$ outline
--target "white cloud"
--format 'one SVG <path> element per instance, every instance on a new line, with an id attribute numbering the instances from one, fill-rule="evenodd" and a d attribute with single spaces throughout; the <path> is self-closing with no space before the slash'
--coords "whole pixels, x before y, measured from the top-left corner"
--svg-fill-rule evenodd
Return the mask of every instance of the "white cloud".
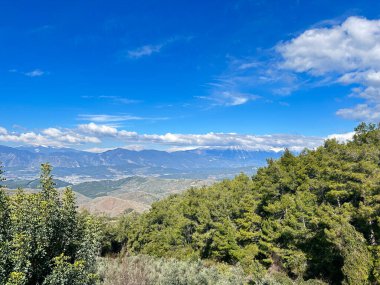
<path id="1" fill-rule="evenodd" d="M 98 143 L 102 142 L 96 137 L 92 136 L 84 136 L 75 132 L 76 131 L 68 130 L 62 130 L 55 128 L 50 128 L 43 130 L 41 133 L 47 137 L 47 138 L 52 139 L 57 142 L 73 144 L 90 143 Z"/>
<path id="2" fill-rule="evenodd" d="M 304 33 L 288 42 L 278 45 L 277 50 L 281 53 L 285 60 L 282 66 L 299 72 L 309 72 L 313 74 L 320 75 L 332 72 L 347 72 L 360 69 L 380 68 L 380 20 L 368 20 L 364 18 L 354 17 L 350 17 L 344 21 L 341 25 L 336 25 L 330 28 L 322 28 L 307 30 Z"/>
<path id="3" fill-rule="evenodd" d="M 347 132 L 349 133 L 337 134 L 333 134 L 328 136 L 327 139 L 335 139 L 340 142 L 346 142 L 352 140 L 355 134 L 355 132 Z"/>
<path id="4" fill-rule="evenodd" d="M 40 69 L 35 69 L 31 71 L 27 72 L 20 71 L 16 69 L 9 69 L 8 72 L 17 74 L 21 74 L 30 77 L 39 77 L 47 74 L 46 72 Z"/>
<path id="5" fill-rule="evenodd" d="M 115 128 L 110 126 L 104 125 L 98 125 L 94 123 L 90 123 L 88 124 L 82 124 L 78 126 L 78 130 L 84 133 L 95 135 L 106 136 L 115 136 L 118 134 L 118 130 Z"/>
<path id="6" fill-rule="evenodd" d="M 115 149 L 113 148 L 102 148 L 95 147 L 91 148 L 85 149 L 85 151 L 95 153 L 101 153 L 107 151 Z"/>
<path id="7" fill-rule="evenodd" d="M 33 132 L 28 132 L 19 134 L 13 133 L 9 133 L 0 135 L 0 141 L 7 142 L 12 142 L 25 144 L 32 145 L 44 145 L 55 146 L 59 146 L 61 145 L 59 142 L 47 139 L 47 138 L 40 134 L 37 134 Z"/>
<path id="8" fill-rule="evenodd" d="M 325 138 L 319 137 L 282 134 L 262 135 L 227 133 L 183 134 L 174 133 L 158 134 L 140 134 L 132 131 L 122 130 L 106 125 L 100 125 L 93 123 L 81 124 L 72 129 L 54 128 L 47 128 L 38 133 L 34 132 L 14 133 L 0 127 L 0 141 L 26 144 L 31 145 L 58 146 L 57 147 L 67 146 L 84 145 L 90 144 L 88 150 L 94 152 L 100 152 L 111 148 L 102 146 L 95 147 L 91 144 L 101 144 L 103 139 L 107 139 L 108 143 L 119 145 L 124 144 L 124 148 L 138 150 L 146 148 L 166 149 L 170 151 L 200 148 L 240 148 L 252 150 L 273 151 L 278 151 L 287 148 L 295 151 L 299 151 L 305 148 L 313 149 L 323 144 Z M 345 141 L 351 138 L 353 133 L 336 134 L 326 137 L 327 138 L 335 138 L 340 141 Z"/>
<path id="9" fill-rule="evenodd" d="M 118 122 L 136 120 L 143 120 L 144 118 L 136 116 L 126 115 L 116 115 L 96 114 L 82 114 L 78 116 L 79 121 L 80 120 L 89 121 L 100 123 L 114 122 Z"/>
<path id="10" fill-rule="evenodd" d="M 245 62 L 241 63 L 238 67 L 238 69 L 243 70 L 254 68 L 259 66 L 261 64 L 255 61 L 252 62 Z"/>
<path id="11" fill-rule="evenodd" d="M 103 96 L 98 96 L 98 98 L 103 99 L 107 99 L 113 101 L 114 103 L 129 104 L 140 103 L 141 101 L 139 100 L 131 99 L 123 97 L 117 96 L 111 96 L 101 95 Z"/>
<path id="12" fill-rule="evenodd" d="M 338 82 L 345 84 L 350 84 L 357 83 L 362 84 L 362 83 L 368 86 L 371 86 L 380 87 L 380 72 L 378 71 L 373 70 L 369 70 L 367 71 L 360 71 L 347 73 L 342 75 L 338 80 Z"/>
<path id="13" fill-rule="evenodd" d="M 137 137 L 139 135 L 135 132 L 132 132 L 124 130 L 119 130 L 116 128 L 111 126 L 105 125 L 99 125 L 92 122 L 88 124 L 82 124 L 78 125 L 77 130 L 78 132 L 95 136 L 102 137 L 110 137 L 115 139 L 119 139 L 119 140 L 128 138 L 133 139 Z"/>
<path id="14" fill-rule="evenodd" d="M 39 77 L 44 75 L 46 73 L 40 69 L 36 69 L 34 70 L 33 70 L 29 72 L 25 72 L 24 74 L 29 77 Z"/>
<path id="15" fill-rule="evenodd" d="M 260 98 L 260 97 L 256 95 L 237 92 L 223 91 L 219 92 L 214 92 L 214 94 L 210 96 L 198 96 L 198 98 L 206 100 L 211 101 L 213 106 L 235 106 L 242 105 Z"/>
<path id="16" fill-rule="evenodd" d="M 294 150 L 299 150 L 305 148 L 314 148 L 322 144 L 324 139 L 319 137 L 309 137 L 297 135 L 244 135 L 232 133 L 217 133 L 195 134 L 176 134 L 168 133 L 161 135 L 154 134 L 152 135 L 140 135 L 136 138 L 141 142 L 145 142 L 161 144 L 176 147 L 208 147 L 216 148 L 221 147 L 226 148 L 235 146 L 253 150 L 272 150 L 288 148 Z"/>
<path id="17" fill-rule="evenodd" d="M 53 128 L 49 128 L 44 130 L 43 129 L 42 133 L 48 136 L 53 137 L 58 137 L 62 136 L 62 131 L 58 130 L 60 129 Z"/>
<path id="18" fill-rule="evenodd" d="M 263 98 L 262 93 L 266 93 L 280 95 L 288 95 L 293 91 L 299 88 L 301 84 L 305 84 L 294 74 L 294 72 L 278 68 L 278 62 L 273 59 L 268 59 L 266 56 L 263 60 L 255 59 L 251 57 L 238 59 L 233 57 L 227 57 L 228 63 L 228 69 L 220 75 L 214 78 L 214 80 L 208 83 L 210 90 L 208 96 L 197 96 L 200 98 L 208 100 L 212 106 L 236 106 L 245 104 Z M 275 96 L 275 101 L 279 96 Z M 263 54 L 267 53 L 264 50 Z M 270 99 L 268 97 L 264 99 Z M 266 100 L 268 103 L 270 100 Z"/>
<path id="19" fill-rule="evenodd" d="M 143 117 L 128 115 L 117 115 L 97 114 L 81 114 L 79 115 L 78 116 L 78 120 L 87 121 L 98 123 L 115 123 L 127 121 L 137 121 L 141 120 L 156 121 L 167 120 L 170 118 L 164 117 Z"/>
<path id="20" fill-rule="evenodd" d="M 23 143 L 21 144 L 34 145 L 55 146 L 59 147 L 67 145 L 76 145 L 86 143 L 101 143 L 100 139 L 94 136 L 87 136 L 79 133 L 74 130 L 70 129 L 64 129 L 50 128 L 42 130 L 41 133 L 39 133 L 28 131 L 22 133 L 10 132 L 4 128 L 0 128 L 0 141 L 4 142 Z"/>
<path id="21" fill-rule="evenodd" d="M 0 128 L 0 135 L 6 135 L 7 134 L 7 130 L 5 128 L 1 127 Z"/>
<path id="22" fill-rule="evenodd" d="M 311 29 L 306 31 L 297 37 L 287 42 L 279 44 L 276 49 L 284 59 L 280 67 L 297 72 L 309 73 L 310 75 L 318 77 L 325 76 L 337 77 L 335 82 L 343 84 L 357 84 L 362 87 L 356 89 L 352 95 L 363 99 L 364 103 L 359 104 L 351 108 L 345 108 L 337 111 L 337 115 L 350 119 L 372 121 L 380 120 L 380 20 L 369 20 L 365 18 L 357 17 L 349 17 L 342 24 L 329 27 Z"/>
<path id="23" fill-rule="evenodd" d="M 116 149 L 113 147 L 107 148 L 103 148 L 93 147 L 95 148 L 91 148 L 84 150 L 86 151 L 96 153 L 101 153 L 107 151 Z M 140 151 L 146 149 L 141 145 L 127 145 L 120 148 L 130 150 L 136 151 Z"/>
<path id="24" fill-rule="evenodd" d="M 337 111 L 336 113 L 340 116 L 347 119 L 352 119 L 370 121 L 376 121 L 380 119 L 380 105 L 372 105 L 370 106 L 366 104 L 359 104 L 352 108 L 344 108 Z"/>
<path id="25" fill-rule="evenodd" d="M 129 58 L 134 59 L 138 59 L 142 57 L 150 56 L 153 54 L 161 52 L 163 48 L 175 42 L 182 41 L 188 42 L 194 38 L 191 36 L 174 36 L 172 37 L 167 39 L 159 43 L 155 44 L 149 44 L 130 50 L 126 51 L 126 56 Z"/>
<path id="26" fill-rule="evenodd" d="M 130 58 L 137 59 L 145 56 L 149 56 L 153 54 L 153 53 L 157 53 L 160 52 L 164 45 L 165 44 L 159 44 L 155 45 L 145 45 L 136 49 L 127 51 L 129 59 Z"/>

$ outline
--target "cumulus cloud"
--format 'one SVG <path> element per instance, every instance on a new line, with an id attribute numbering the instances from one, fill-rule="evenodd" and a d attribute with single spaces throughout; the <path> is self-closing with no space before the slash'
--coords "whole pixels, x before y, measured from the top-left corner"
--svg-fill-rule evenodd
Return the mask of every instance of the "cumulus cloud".
<path id="1" fill-rule="evenodd" d="M 34 145 L 48 145 L 46 144 L 53 145 L 57 145 L 57 143 L 53 142 L 50 144 L 47 139 L 40 134 L 37 134 L 33 132 L 26 132 L 28 133 L 16 134 L 12 134 L 0 135 L 0 141 L 9 142 L 14 142 L 27 144 Z"/>
<path id="2" fill-rule="evenodd" d="M 330 28 L 309 29 L 302 34 L 288 42 L 278 45 L 277 50 L 281 53 L 285 60 L 283 66 L 299 72 L 310 72 L 317 75 L 320 75 L 332 72 L 348 72 L 353 70 L 374 68 L 377 69 L 380 67 L 380 20 L 368 20 L 364 18 L 356 17 L 349 17 L 340 25 L 336 25 Z"/>
<path id="3" fill-rule="evenodd" d="M 355 134 L 355 132 L 347 132 L 349 133 L 337 134 L 332 134 L 327 137 L 327 139 L 335 139 L 339 142 L 346 142 L 352 140 Z"/>
<path id="4" fill-rule="evenodd" d="M 104 137 L 113 137 L 117 138 L 130 137 L 134 137 L 138 134 L 137 133 L 124 130 L 119 130 L 116 128 L 111 126 L 105 125 L 99 125 L 92 122 L 88 124 L 79 124 L 77 130 L 80 132 L 97 136 Z"/>
<path id="5" fill-rule="evenodd" d="M 0 134 L 0 141 L 5 142 L 17 143 L 21 144 L 32 145 L 55 146 L 62 146 L 63 144 L 62 140 L 51 139 L 47 136 L 33 132 L 17 133 L 11 133 L 7 132 L 7 134 Z"/>
<path id="6" fill-rule="evenodd" d="M 48 128 L 43 130 L 39 133 L 32 132 L 18 133 L 11 133 L 2 127 L 0 130 L 0 141 L 20 143 L 32 145 L 62 146 L 92 143 L 101 143 L 103 138 L 110 138 L 118 142 L 136 145 L 154 145 L 167 146 L 168 148 L 201 147 L 227 147 L 236 146 L 243 147 L 254 150 L 274 150 L 281 149 L 286 147 L 295 150 L 303 149 L 304 147 L 313 148 L 319 145 L 323 142 L 324 138 L 286 135 L 268 135 L 264 136 L 248 135 L 242 135 L 231 133 L 182 134 L 175 134 L 171 133 L 161 134 L 140 134 L 125 130 L 119 130 L 113 127 L 105 125 L 100 125 L 93 123 L 79 125 L 74 129 L 68 129 Z"/>
<path id="7" fill-rule="evenodd" d="M 53 137 L 57 137 L 62 136 L 62 131 L 56 128 L 49 128 L 44 130 L 43 129 L 42 133 L 48 136 Z"/>
<path id="8" fill-rule="evenodd" d="M 118 131 L 116 128 L 110 126 L 104 125 L 98 125 L 94 123 L 90 123 L 88 124 L 82 124 L 78 126 L 78 130 L 84 133 L 95 135 L 104 136 L 113 136 L 117 135 Z"/>
<path id="9" fill-rule="evenodd" d="M 377 121 L 380 117 L 380 105 L 359 104 L 352 108 L 346 108 L 340 109 L 335 113 L 340 116 L 347 119 L 363 120 L 370 121 Z"/>
<path id="10" fill-rule="evenodd" d="M 276 50 L 283 56 L 282 68 L 302 73 L 307 73 L 315 77 L 330 76 L 336 79 L 336 83 L 347 84 L 356 84 L 361 87 L 356 89 L 352 95 L 363 99 L 364 103 L 348 108 L 341 109 L 337 111 L 337 115 L 350 119 L 373 121 L 380 120 L 380 20 L 370 20 L 360 17 L 349 17 L 341 24 L 328 27 L 311 29 L 306 31 L 297 37 L 289 41 L 277 45 Z"/>
<path id="11" fill-rule="evenodd" d="M 99 143 L 101 142 L 97 137 L 93 136 L 86 136 L 79 134 L 74 131 L 70 130 L 62 130 L 55 128 L 49 128 L 42 131 L 42 135 L 45 135 L 46 138 L 54 140 L 56 142 L 72 144 L 91 143 Z"/>
<path id="12" fill-rule="evenodd" d="M 2 127 L 0 127 L 0 135 L 6 135 L 7 133 L 7 129 L 6 129 Z"/>
<path id="13" fill-rule="evenodd" d="M 88 149 L 93 152 L 100 151 L 111 148 L 102 145 L 95 147 L 91 144 L 101 144 L 104 138 L 118 145 L 122 144 L 126 145 L 128 149 L 140 149 L 149 146 L 150 148 L 165 149 L 170 151 L 200 148 L 242 148 L 250 150 L 279 151 L 286 148 L 296 151 L 300 151 L 306 148 L 313 149 L 323 144 L 325 139 L 334 138 L 342 142 L 352 138 L 354 133 L 338 134 L 334 134 L 325 138 L 321 137 L 283 134 L 261 135 L 248 134 L 226 133 L 184 134 L 173 133 L 159 134 L 141 134 L 131 131 L 123 130 L 106 125 L 99 125 L 92 122 L 88 124 L 81 124 L 72 129 L 54 128 L 47 128 L 38 133 L 34 132 L 15 133 L 0 127 L 0 141 L 18 143 L 30 145 L 59 146 L 89 145 Z"/>
<path id="14" fill-rule="evenodd" d="M 294 150 L 301 150 L 305 148 L 315 148 L 323 143 L 324 139 L 319 137 L 309 137 L 297 135 L 244 135 L 232 133 L 217 133 L 195 134 L 176 134 L 168 133 L 161 135 L 141 135 L 137 138 L 143 142 L 149 142 L 158 143 L 171 146 L 184 147 L 192 146 L 193 148 L 200 147 L 222 148 L 235 147 L 240 147 L 252 150 L 277 150 L 287 148 Z"/>
<path id="15" fill-rule="evenodd" d="M 11 132 L 0 126 L 0 141 L 4 142 L 17 143 L 29 145 L 34 145 L 55 146 L 76 145 L 86 143 L 101 143 L 100 139 L 94 136 L 87 136 L 79 133 L 75 130 L 67 129 L 62 130 L 55 128 L 48 128 L 43 130 L 39 133 L 28 131 L 20 133 Z"/>

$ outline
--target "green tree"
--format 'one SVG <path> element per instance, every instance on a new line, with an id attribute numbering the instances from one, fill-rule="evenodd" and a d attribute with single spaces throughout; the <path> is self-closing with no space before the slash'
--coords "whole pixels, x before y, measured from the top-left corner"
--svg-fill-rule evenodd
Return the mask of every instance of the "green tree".
<path id="1" fill-rule="evenodd" d="M 346 143 L 340 143 L 335 140 L 327 140 L 324 145 L 314 150 L 305 150 L 296 156 L 287 149 L 279 160 L 268 160 L 268 166 L 259 169 L 251 179 L 242 174 L 230 181 L 224 181 L 203 189 L 191 189 L 182 194 L 169 197 L 154 204 L 149 212 L 142 215 L 126 229 L 126 242 L 127 250 L 137 253 L 149 253 L 160 257 L 197 258 L 232 264 L 240 263 L 247 274 L 260 275 L 265 270 L 272 272 L 279 272 L 297 280 L 319 278 L 327 280 L 332 284 L 379 284 L 380 268 L 379 264 L 380 214 L 380 126 L 362 123 L 358 126 L 353 140 Z"/>
<path id="2" fill-rule="evenodd" d="M 44 163 L 41 168 L 41 184 L 42 188 L 39 193 L 29 193 L 20 189 L 10 196 L 5 193 L 4 189 L 0 189 L 0 285 L 68 284 L 95 284 L 96 278 L 95 274 L 96 270 L 95 264 L 99 249 L 99 244 L 101 233 L 96 219 L 92 217 L 83 218 L 76 212 L 75 197 L 71 189 L 64 190 L 62 195 L 55 189 L 50 166 Z"/>

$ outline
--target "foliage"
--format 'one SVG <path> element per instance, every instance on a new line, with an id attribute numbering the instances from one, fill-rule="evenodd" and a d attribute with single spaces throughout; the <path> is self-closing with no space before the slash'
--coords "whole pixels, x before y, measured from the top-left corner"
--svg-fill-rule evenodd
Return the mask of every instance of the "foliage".
<path id="1" fill-rule="evenodd" d="M 218 284 L 223 285 L 233 284 L 234 285 L 243 284 L 243 275 L 240 268 L 236 267 L 218 268 L 214 266 L 204 266 L 201 262 L 181 261 L 173 259 L 154 258 L 146 255 L 138 256 L 125 256 L 124 258 L 115 260 L 109 259 L 102 260 L 101 276 L 104 278 L 103 285 L 148 285 L 152 284 L 163 285 L 169 284 L 186 285 Z"/>
<path id="2" fill-rule="evenodd" d="M 125 243 L 127 251 L 136 254 L 150 254 L 160 257 L 187 260 L 207 260 L 234 265 L 240 264 L 246 274 L 254 280 L 261 280 L 266 273 L 281 274 L 296 281 L 307 280 L 308 284 L 319 284 L 315 279 L 325 280 L 332 284 L 379 284 L 380 196 L 380 127 L 373 125 L 360 124 L 356 130 L 356 134 L 351 142 L 340 143 L 335 140 L 327 140 L 324 145 L 314 150 L 305 150 L 297 156 L 287 150 L 279 160 L 268 160 L 268 165 L 258 170 L 257 174 L 250 178 L 242 174 L 230 181 L 226 180 L 217 184 L 199 189 L 191 189 L 181 194 L 174 195 L 153 204 L 151 210 L 134 219 L 122 218 L 117 231 L 124 232 L 124 237 L 119 241 Z M 277 284 L 270 280 L 262 284 Z"/>
<path id="3" fill-rule="evenodd" d="M 20 189 L 13 195 L 6 196 L 4 189 L 0 189 L 0 285 L 65 284 L 95 284 L 96 279 L 94 273 L 96 269 L 95 262 L 100 240 L 100 230 L 98 222 L 89 215 L 79 215 L 76 210 L 74 193 L 68 187 L 61 195 L 55 188 L 55 184 L 52 177 L 50 165 L 44 163 L 41 167 L 41 191 L 37 193 L 27 193 Z"/>
<path id="4" fill-rule="evenodd" d="M 311 280 L 307 281 L 290 279 L 286 274 L 276 272 L 264 274 L 259 277 L 245 276 L 243 270 L 239 265 L 233 266 L 222 263 L 215 263 L 196 261 L 181 261 L 170 258 L 156 258 L 146 255 L 139 255 L 135 256 L 125 256 L 119 259 L 105 258 L 101 259 L 99 269 L 102 285 L 168 285 L 172 284 L 181 285 L 203 285 L 201 284 L 210 285 L 237 285 L 241 284 L 260 285 L 326 285 L 323 281 Z"/>
<path id="5" fill-rule="evenodd" d="M 43 284 L 46 285 L 64 285 L 68 284 L 72 285 L 95 284 L 97 278 L 96 274 L 89 273 L 86 269 L 86 265 L 84 261 L 80 260 L 73 263 L 69 261 L 70 258 L 62 254 L 54 259 L 54 267 L 52 273 L 48 275 Z"/>

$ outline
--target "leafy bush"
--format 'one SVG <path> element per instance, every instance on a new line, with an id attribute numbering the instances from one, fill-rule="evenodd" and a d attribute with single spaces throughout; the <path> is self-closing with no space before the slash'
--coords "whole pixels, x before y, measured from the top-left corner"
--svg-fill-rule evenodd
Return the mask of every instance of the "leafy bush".
<path id="1" fill-rule="evenodd" d="M 205 267 L 201 262 L 181 261 L 173 259 L 154 258 L 146 255 L 138 256 L 127 256 L 121 259 L 104 259 L 101 263 L 100 268 L 100 275 L 104 278 L 103 285 L 148 285 L 152 284 L 161 285 L 200 285 L 204 284 L 215 285 L 243 284 L 243 273 L 239 267 L 230 267 L 223 271 L 215 267 Z"/>
<path id="2" fill-rule="evenodd" d="M 75 285 L 95 284 L 96 280 L 96 258 L 99 250 L 100 232 L 99 223 L 91 216 L 77 213 L 74 193 L 69 189 L 64 190 L 62 195 L 54 188 L 54 184 L 51 174 L 51 167 L 47 164 L 43 164 L 41 176 L 41 191 L 37 193 L 27 193 L 19 189 L 15 194 L 10 196 L 6 195 L 4 189 L 0 189 L 0 285 L 28 285 L 43 284 L 50 285 L 55 284 L 64 285 L 68 284 Z"/>
<path id="3" fill-rule="evenodd" d="M 157 258 L 145 255 L 139 255 L 137 256 L 127 256 L 119 259 L 105 258 L 100 261 L 99 271 L 102 280 L 101 285 L 201 285 L 237 285 L 241 284 L 262 285 L 327 285 L 324 282 L 315 280 L 304 281 L 300 279 L 295 281 L 289 278 L 286 274 L 278 273 L 265 274 L 260 277 L 247 277 L 240 266 L 229 266 L 225 264 L 216 263 L 207 265 L 207 263 L 199 261 L 180 261 L 175 259 Z"/>

